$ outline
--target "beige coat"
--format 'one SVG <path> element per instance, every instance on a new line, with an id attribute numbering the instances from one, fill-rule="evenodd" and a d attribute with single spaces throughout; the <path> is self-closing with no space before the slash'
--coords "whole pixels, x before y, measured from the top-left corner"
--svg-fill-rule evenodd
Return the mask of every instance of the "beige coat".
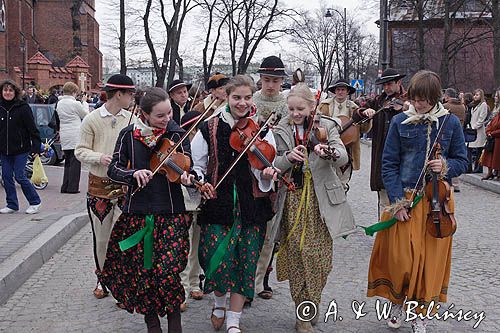
<path id="1" fill-rule="evenodd" d="M 337 126 L 334 119 L 322 116 L 320 125 L 328 129 L 329 146 L 336 149 L 340 156 L 336 161 L 322 159 L 313 152 L 309 155 L 308 161 L 310 166 L 315 193 L 317 198 L 322 219 L 326 224 L 332 237 L 335 238 L 349 234 L 355 231 L 354 218 L 350 207 L 346 200 L 346 196 L 342 184 L 335 171 L 335 168 L 344 165 L 348 160 L 347 152 L 341 141 L 338 133 Z M 284 117 L 273 131 L 275 137 L 277 149 L 277 155 L 274 163 L 277 168 L 288 173 L 293 165 L 286 157 L 286 153 L 292 150 L 295 145 L 294 140 L 293 128 L 288 117 Z M 278 191 L 277 206 L 277 211 L 270 239 L 275 241 L 279 241 L 281 237 L 280 232 L 280 224 L 287 192 L 285 185 Z"/>
<path id="2" fill-rule="evenodd" d="M 337 117 L 340 115 L 346 116 L 350 119 L 352 118 L 352 114 L 360 107 L 351 100 L 347 100 L 340 104 L 341 106 L 340 108 L 338 107 L 339 103 L 333 98 L 328 98 L 320 103 L 318 109 L 322 114 L 332 117 Z M 352 170 L 359 170 L 360 168 L 361 151 L 360 144 L 360 138 L 358 137 L 355 141 L 350 144 L 351 151 L 352 157 Z M 362 124 L 358 126 L 361 133 L 367 133 L 371 128 L 371 121 Z"/>
<path id="3" fill-rule="evenodd" d="M 471 119 L 470 124 L 472 128 L 477 130 L 477 137 L 475 141 L 468 144 L 468 148 L 477 148 L 484 147 L 486 140 L 486 134 L 485 127 L 488 114 L 488 107 L 486 102 L 482 102 L 471 110 Z"/>

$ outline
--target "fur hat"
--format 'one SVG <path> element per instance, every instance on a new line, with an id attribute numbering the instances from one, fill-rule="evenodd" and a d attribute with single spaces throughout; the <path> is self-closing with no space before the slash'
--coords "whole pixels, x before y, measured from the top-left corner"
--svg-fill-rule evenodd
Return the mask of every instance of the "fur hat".
<path id="1" fill-rule="evenodd" d="M 216 74 L 211 76 L 208 81 L 207 84 L 206 88 L 209 90 L 211 89 L 215 89 L 219 87 L 221 87 L 225 85 L 229 82 L 229 78 L 225 76 L 226 75 L 220 73 L 216 73 Z"/>
<path id="2" fill-rule="evenodd" d="M 283 63 L 281 59 L 275 56 L 269 56 L 264 59 L 260 67 L 257 72 L 259 74 L 267 75 L 271 76 L 284 77 L 288 76 L 285 71 L 285 68 Z"/>

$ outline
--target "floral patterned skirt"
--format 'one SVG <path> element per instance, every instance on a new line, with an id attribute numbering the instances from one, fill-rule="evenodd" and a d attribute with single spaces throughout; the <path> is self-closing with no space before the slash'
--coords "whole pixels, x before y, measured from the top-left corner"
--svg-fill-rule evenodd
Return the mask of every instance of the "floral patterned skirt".
<path id="1" fill-rule="evenodd" d="M 101 280 L 111 291 L 116 300 L 124 305 L 127 311 L 131 313 L 135 312 L 143 314 L 156 313 L 162 317 L 169 313 L 177 311 L 186 298 L 179 274 L 183 271 L 187 263 L 187 258 L 189 251 L 189 234 L 190 220 L 184 215 L 173 215 L 167 214 L 154 216 L 153 246 L 152 269 L 144 269 L 144 239 L 135 246 L 123 251 L 119 248 L 119 242 L 127 238 L 145 227 L 146 215 L 122 214 L 114 227 L 109 241 L 105 265 L 99 276 Z"/>
<path id="2" fill-rule="evenodd" d="M 237 293 L 250 298 L 254 298 L 255 282 L 255 274 L 260 251 L 262 248 L 265 237 L 266 225 L 242 225 L 236 225 L 222 261 L 211 277 L 205 280 L 204 289 L 204 293 L 210 293 L 216 291 L 224 293 L 227 292 Z M 200 241 L 199 246 L 199 259 L 201 267 L 206 272 L 211 259 L 219 245 L 231 230 L 231 226 L 212 224 L 207 225 L 201 225 Z"/>
<path id="3" fill-rule="evenodd" d="M 277 257 L 276 267 L 278 281 L 289 280 L 290 292 L 293 300 L 297 304 L 307 300 L 319 305 L 322 292 L 326 284 L 328 276 L 332 269 L 333 243 L 328 228 L 321 218 L 319 207 L 313 186 L 309 198 L 308 209 L 302 212 L 295 227 L 292 231 L 296 221 L 297 209 L 300 205 L 301 197 L 301 191 L 289 192 L 286 197 L 281 225 L 282 233 L 288 238 L 282 240 Z M 302 242 L 302 251 L 300 248 Z"/>

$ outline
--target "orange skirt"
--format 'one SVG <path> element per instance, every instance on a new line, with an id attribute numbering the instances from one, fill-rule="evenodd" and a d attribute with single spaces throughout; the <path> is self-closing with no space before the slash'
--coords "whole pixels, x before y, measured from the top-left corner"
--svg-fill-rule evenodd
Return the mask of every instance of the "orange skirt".
<path id="1" fill-rule="evenodd" d="M 371 256 L 368 277 L 367 297 L 379 296 L 387 299 L 396 304 L 402 304 L 407 296 L 407 301 L 417 301 L 426 308 L 430 301 L 439 302 L 446 302 L 450 274 L 452 247 L 452 236 L 441 239 L 433 237 L 426 232 L 426 223 L 427 215 L 430 209 L 428 200 L 424 197 L 411 211 L 411 220 L 404 222 L 399 221 L 389 228 L 378 232 L 374 244 Z M 388 212 L 384 212 L 381 218 L 382 222 L 392 217 Z M 450 202 L 451 211 L 454 211 L 453 191 Z M 418 307 L 415 311 L 426 312 Z M 409 193 L 406 198 L 410 198 Z"/>

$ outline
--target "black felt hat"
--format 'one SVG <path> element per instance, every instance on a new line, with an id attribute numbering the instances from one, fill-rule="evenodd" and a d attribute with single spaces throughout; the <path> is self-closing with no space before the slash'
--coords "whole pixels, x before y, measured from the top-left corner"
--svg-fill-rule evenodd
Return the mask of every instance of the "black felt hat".
<path id="1" fill-rule="evenodd" d="M 387 69 L 383 71 L 381 77 L 377 78 L 375 82 L 375 84 L 382 84 L 393 81 L 397 81 L 405 77 L 407 75 L 403 74 L 399 74 L 397 70 L 393 68 L 387 68 Z"/>
<path id="2" fill-rule="evenodd" d="M 350 85 L 348 81 L 345 79 L 341 79 L 343 78 L 339 79 L 332 85 L 328 87 L 328 91 L 335 93 L 335 89 L 338 88 L 343 87 L 348 89 L 348 91 L 349 95 L 350 95 L 356 92 L 356 89 Z"/>
<path id="3" fill-rule="evenodd" d="M 131 78 L 125 75 L 121 74 L 115 74 L 108 79 L 105 85 L 102 89 L 103 91 L 122 90 L 128 90 L 135 91 L 135 86 Z"/>
<path id="4" fill-rule="evenodd" d="M 192 84 L 188 84 L 182 81 L 183 80 L 175 79 L 177 80 L 173 80 L 168 86 L 168 93 L 170 93 L 177 88 L 185 86 L 189 92 L 190 87 L 191 89 Z"/>
<path id="5" fill-rule="evenodd" d="M 218 73 L 216 74 L 211 76 L 208 81 L 207 83 L 207 87 L 206 87 L 208 90 L 213 89 L 224 86 L 225 85 L 229 82 L 229 78 L 224 75 L 225 74 Z"/>
<path id="6" fill-rule="evenodd" d="M 264 59 L 260 67 L 257 72 L 259 74 L 267 75 L 271 76 L 284 77 L 288 76 L 286 72 L 285 71 L 284 65 L 281 59 L 275 56 L 269 56 Z"/>

